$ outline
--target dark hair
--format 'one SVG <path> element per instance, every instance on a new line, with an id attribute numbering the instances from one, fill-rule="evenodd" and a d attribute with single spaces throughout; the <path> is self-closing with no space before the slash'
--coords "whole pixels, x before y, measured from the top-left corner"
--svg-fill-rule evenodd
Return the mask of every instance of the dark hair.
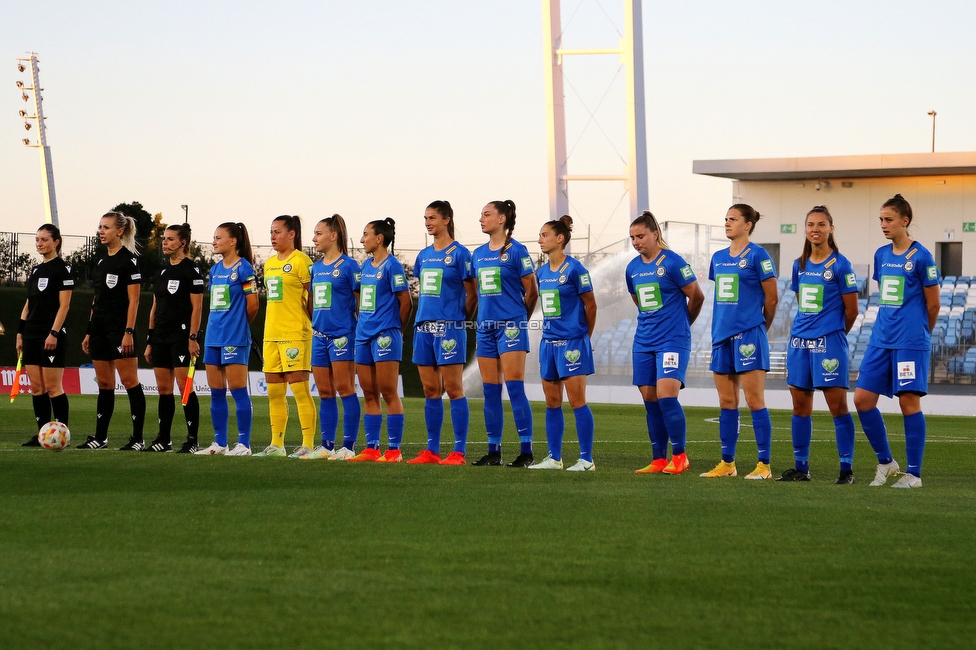
<path id="1" fill-rule="evenodd" d="M 338 213 L 323 219 L 318 223 L 323 223 L 333 232 L 337 234 L 337 241 L 340 252 L 344 255 L 348 255 L 347 240 L 347 231 L 345 223 L 342 217 Z"/>
<path id="2" fill-rule="evenodd" d="M 661 249 L 670 250 L 669 246 L 663 237 L 658 223 L 653 214 L 649 211 L 646 210 L 631 223 L 631 227 L 636 226 L 645 226 L 649 231 L 658 233 L 658 245 Z"/>
<path id="3" fill-rule="evenodd" d="M 223 229 L 227 232 L 230 237 L 235 239 L 237 243 L 236 247 L 236 251 L 239 256 L 248 261 L 252 266 L 254 262 L 253 254 L 246 226 L 240 222 L 224 222 L 217 227 Z"/>
<path id="4" fill-rule="evenodd" d="M 747 223 L 751 224 L 749 232 L 750 236 L 752 234 L 756 225 L 761 217 L 760 213 L 751 206 L 746 204 L 733 204 L 728 210 L 736 209 L 741 214 Z"/>
<path id="5" fill-rule="evenodd" d="M 804 271 L 807 260 L 812 252 L 812 244 L 805 238 L 802 252 L 799 261 L 799 269 Z M 806 215 L 807 219 L 812 214 L 821 214 L 825 215 L 829 224 L 833 227 L 833 221 L 832 216 L 826 206 L 820 205 L 813 208 Z M 834 251 L 840 253 L 834 239 L 833 232 L 828 235 L 827 245 Z"/>
<path id="6" fill-rule="evenodd" d="M 297 215 L 282 215 L 275 218 L 272 223 L 280 221 L 285 225 L 286 229 L 295 233 L 294 242 L 294 248 L 298 250 L 302 250 L 301 231 L 301 218 Z"/>
<path id="7" fill-rule="evenodd" d="M 895 196 L 889 199 L 882 205 L 882 209 L 886 208 L 890 208 L 903 217 L 907 217 L 909 226 L 911 224 L 913 217 L 912 208 L 906 199 L 900 194 L 896 194 Z"/>
<path id="8" fill-rule="evenodd" d="M 179 239 L 183 246 L 182 246 L 185 254 L 189 255 L 190 245 L 192 241 L 191 228 L 187 222 L 180 225 L 171 225 L 166 228 L 167 231 L 176 231 Z"/>
<path id="9" fill-rule="evenodd" d="M 117 211 L 113 211 L 104 214 L 101 218 L 110 218 L 114 220 L 115 227 L 123 230 L 121 241 L 122 245 L 130 251 L 134 255 L 138 255 L 138 249 L 136 239 L 136 223 L 134 218 Z"/>
<path id="10" fill-rule="evenodd" d="M 57 255 L 60 255 L 63 243 L 61 233 L 59 228 L 52 224 L 44 224 L 38 228 L 37 233 L 43 230 L 48 232 L 51 236 L 52 240 L 57 241 L 56 248 Z"/>
<path id="11" fill-rule="evenodd" d="M 455 238 L 454 217 L 453 209 L 448 201 L 444 200 L 435 200 L 427 206 L 427 209 L 432 209 L 438 212 L 441 216 L 450 220 L 447 225 L 448 234 L 453 239 Z"/>
<path id="12" fill-rule="evenodd" d="M 509 200 L 498 200 L 489 202 L 499 213 L 505 217 L 506 240 L 511 239 L 513 233 L 515 228 L 516 220 L 516 207 L 513 201 Z"/>
<path id="13" fill-rule="evenodd" d="M 377 220 L 369 222 L 366 226 L 370 227 L 375 235 L 383 237 L 383 246 L 394 250 L 395 234 L 395 221 L 390 216 L 382 220 Z"/>
<path id="14" fill-rule="evenodd" d="M 563 249 L 568 244 L 571 238 L 571 234 L 573 225 L 573 218 L 569 215 L 564 215 L 557 220 L 552 220 L 545 223 L 542 227 L 549 227 L 553 232 L 556 237 L 563 236 Z"/>

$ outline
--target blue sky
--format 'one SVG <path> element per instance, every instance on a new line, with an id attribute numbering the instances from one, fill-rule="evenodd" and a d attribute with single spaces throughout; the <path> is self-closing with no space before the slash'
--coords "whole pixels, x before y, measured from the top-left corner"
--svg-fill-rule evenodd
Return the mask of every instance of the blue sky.
<path id="1" fill-rule="evenodd" d="M 0 230 L 31 231 L 43 218 L 37 150 L 24 148 L 15 58 L 30 50 L 38 51 L 63 231 L 93 233 L 99 215 L 117 202 L 136 200 L 175 223 L 188 203 L 196 238 L 208 241 L 216 224 L 229 219 L 247 222 L 257 243 L 265 243 L 270 219 L 281 213 L 301 213 L 309 223 L 339 211 L 356 233 L 369 220 L 391 215 L 398 220 L 398 242 L 404 249 L 423 246 L 422 210 L 432 199 L 449 199 L 457 210 L 459 238 L 467 244 L 482 242 L 476 216 L 487 200 L 511 198 L 520 206 L 516 238 L 532 243 L 548 213 L 541 4 L 533 0 L 391 2 L 189 2 L 7 2 L 0 32 Z M 731 198 L 730 181 L 692 176 L 693 159 L 919 152 L 930 148 L 930 108 L 938 111 L 938 150 L 976 152 L 976 38 L 976 2 L 866 2 L 798 3 L 760 1 L 644 3 L 644 20 L 650 207 L 661 220 L 719 222 Z M 610 87 L 597 118 L 618 150 L 623 151 L 623 79 L 615 77 L 618 61 L 568 61 L 566 77 L 591 108 Z M 620 1 L 563 0 L 566 47 L 614 47 L 622 24 Z M 570 173 L 619 173 L 620 160 L 597 128 L 582 129 L 587 117 L 576 94 L 567 87 L 568 140 L 579 143 L 570 162 Z M 624 208 L 614 211 L 622 186 L 570 187 L 575 217 L 606 245 L 627 235 Z"/>

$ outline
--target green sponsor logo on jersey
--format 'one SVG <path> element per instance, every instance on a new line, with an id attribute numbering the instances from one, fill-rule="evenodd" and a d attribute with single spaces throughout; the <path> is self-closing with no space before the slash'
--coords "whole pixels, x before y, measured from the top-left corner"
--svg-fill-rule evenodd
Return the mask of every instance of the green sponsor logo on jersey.
<path id="1" fill-rule="evenodd" d="M 570 363 L 575 363 L 579 360 L 581 355 L 580 350 L 576 349 L 571 350 L 567 350 L 564 354 L 564 358 Z"/>
<path id="2" fill-rule="evenodd" d="M 882 276 L 879 285 L 879 303 L 883 305 L 888 305 L 901 306 L 904 300 L 905 278 L 900 276 Z"/>
<path id="3" fill-rule="evenodd" d="M 637 302 L 639 310 L 643 312 L 660 310 L 663 306 L 663 299 L 661 293 L 659 284 L 655 282 L 651 283 L 641 284 L 635 287 Z"/>
<path id="4" fill-rule="evenodd" d="M 485 267 L 478 269 L 478 286 L 480 295 L 495 295 L 500 294 L 502 290 L 501 281 L 501 267 Z"/>
<path id="5" fill-rule="evenodd" d="M 540 302 L 543 315 L 547 317 L 556 317 L 561 316 L 561 308 L 560 297 L 558 289 L 545 289 L 540 291 Z"/>
<path id="6" fill-rule="evenodd" d="M 680 272 L 683 279 L 689 279 L 693 277 L 694 273 L 689 264 L 685 266 L 681 268 Z"/>
<path id="7" fill-rule="evenodd" d="M 850 288 L 856 286 L 856 277 L 854 273 L 849 273 L 845 275 L 846 286 Z"/>
<path id="8" fill-rule="evenodd" d="M 220 284 L 215 284 L 211 286 L 210 309 L 218 311 L 226 310 L 231 307 L 231 298 L 230 285 Z"/>
<path id="9" fill-rule="evenodd" d="M 771 260 L 767 259 L 761 262 L 760 266 L 763 273 L 773 273 L 773 265 Z"/>
<path id="10" fill-rule="evenodd" d="M 330 308 L 332 304 L 332 282 L 324 282 L 314 283 L 312 288 L 313 308 L 318 309 Z"/>
<path id="11" fill-rule="evenodd" d="M 938 277 L 937 267 L 933 266 L 928 266 L 927 269 L 927 276 L 929 280 L 936 280 Z"/>
<path id="12" fill-rule="evenodd" d="M 360 311 L 375 311 L 376 285 L 364 285 L 361 287 L 360 298 L 360 303 L 359 305 Z"/>
<path id="13" fill-rule="evenodd" d="M 392 338 L 389 336 L 382 336 L 377 338 L 377 343 L 381 349 L 385 349 L 389 347 L 392 342 Z"/>
<path id="14" fill-rule="evenodd" d="M 519 328 L 515 327 L 505 328 L 505 336 L 509 339 L 513 339 L 517 338 L 520 332 Z"/>
<path id="15" fill-rule="evenodd" d="M 797 296 L 798 300 L 798 311 L 802 313 L 818 313 L 823 310 L 824 286 L 820 284 L 800 284 Z"/>
<path id="16" fill-rule="evenodd" d="M 333 344 L 336 349 L 340 350 L 345 348 L 348 343 L 348 337 L 345 336 L 333 339 Z"/>
<path id="17" fill-rule="evenodd" d="M 286 349 L 285 354 L 290 360 L 294 360 L 298 357 L 299 353 L 299 349 L 296 347 L 291 347 Z"/>
<path id="18" fill-rule="evenodd" d="M 580 274 L 580 287 L 591 287 L 591 281 L 590 277 L 588 273 Z"/>
<path id="19" fill-rule="evenodd" d="M 525 270 L 531 270 L 533 267 L 532 262 L 530 257 L 526 256 L 521 259 L 522 268 Z"/>
<path id="20" fill-rule="evenodd" d="M 440 295 L 442 286 L 443 269 L 435 268 L 437 269 L 426 269 L 422 270 L 420 280 L 420 295 Z"/>
<path id="21" fill-rule="evenodd" d="M 717 302 L 738 302 L 739 296 L 739 278 L 738 274 L 717 274 L 715 277 L 715 298 Z"/>
<path id="22" fill-rule="evenodd" d="M 406 286 L 406 282 L 404 274 L 394 274 L 393 279 L 395 287 L 401 287 Z"/>
<path id="23" fill-rule="evenodd" d="M 446 339 L 441 342 L 441 346 L 444 351 L 449 353 L 453 351 L 457 345 L 457 341 L 454 339 Z"/>
<path id="24" fill-rule="evenodd" d="M 741 344 L 738 349 L 741 355 L 746 358 L 752 357 L 756 350 L 755 344 Z"/>
<path id="25" fill-rule="evenodd" d="M 278 302 L 283 300 L 283 287 L 282 276 L 266 276 L 265 280 L 266 284 L 266 297 L 269 302 Z"/>
<path id="26" fill-rule="evenodd" d="M 825 359 L 821 362 L 821 364 L 824 370 L 829 373 L 832 373 L 838 369 L 839 365 L 839 360 L 835 358 Z"/>

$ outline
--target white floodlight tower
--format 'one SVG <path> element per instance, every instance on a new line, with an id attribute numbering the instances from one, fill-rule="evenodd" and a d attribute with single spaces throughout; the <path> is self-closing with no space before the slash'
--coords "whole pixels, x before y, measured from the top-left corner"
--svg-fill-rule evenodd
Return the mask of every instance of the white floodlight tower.
<path id="1" fill-rule="evenodd" d="M 561 48 L 562 30 L 559 0 L 542 0 L 547 107 L 550 219 L 557 219 L 568 212 L 568 182 L 573 181 L 623 181 L 628 191 L 631 219 L 635 219 L 648 205 L 646 131 L 645 122 L 641 0 L 624 0 L 624 32 L 619 48 L 580 49 L 565 49 Z M 628 163 L 623 173 L 594 175 L 572 175 L 568 173 L 566 143 L 562 58 L 568 55 L 609 55 L 619 55 L 626 70 L 626 100 L 628 128 Z"/>
<path id="2" fill-rule="evenodd" d="M 29 58 L 18 58 L 18 71 L 25 72 L 23 63 L 27 62 L 30 69 L 32 87 L 25 87 L 22 82 L 18 82 L 18 86 L 22 91 L 22 97 L 26 103 L 29 98 L 25 91 L 33 91 L 35 107 L 35 115 L 31 116 L 26 115 L 25 111 L 21 111 L 21 115 L 25 120 L 25 127 L 28 131 L 31 125 L 26 120 L 36 120 L 38 135 L 37 145 L 31 145 L 29 139 L 25 138 L 23 143 L 28 146 L 36 146 L 39 150 L 42 175 L 42 187 L 45 204 L 46 221 L 58 227 L 58 215 L 52 162 L 50 148 L 47 143 L 45 123 L 42 106 L 42 89 L 39 82 L 39 71 L 37 55 L 31 51 Z"/>

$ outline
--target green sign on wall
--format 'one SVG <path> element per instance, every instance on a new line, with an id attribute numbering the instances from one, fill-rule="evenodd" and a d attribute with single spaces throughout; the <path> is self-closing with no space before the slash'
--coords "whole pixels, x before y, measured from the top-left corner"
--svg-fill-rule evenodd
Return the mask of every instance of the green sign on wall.
<path id="1" fill-rule="evenodd" d="M 963 222 L 962 232 L 976 233 L 976 222 Z"/>
<path id="2" fill-rule="evenodd" d="M 781 224 L 781 234 L 796 234 L 797 228 L 796 224 Z"/>

